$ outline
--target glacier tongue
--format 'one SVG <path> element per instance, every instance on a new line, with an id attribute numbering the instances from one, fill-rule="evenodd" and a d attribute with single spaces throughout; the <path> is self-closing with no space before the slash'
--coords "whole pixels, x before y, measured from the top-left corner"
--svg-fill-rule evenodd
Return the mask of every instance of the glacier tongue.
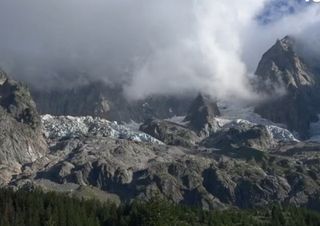
<path id="1" fill-rule="evenodd" d="M 299 142 L 299 140 L 295 138 L 295 136 L 288 130 L 277 126 L 271 125 L 265 125 L 270 134 L 272 135 L 275 140 L 288 142 L 291 141 Z"/>
<path id="2" fill-rule="evenodd" d="M 258 125 L 262 125 L 266 127 L 270 134 L 275 140 L 280 141 L 288 142 L 292 141 L 299 142 L 295 137 L 289 130 L 285 129 L 285 125 L 278 124 L 266 119 L 255 113 L 253 107 L 249 106 L 243 106 L 239 104 L 233 103 L 223 102 L 219 102 L 218 105 L 222 116 L 216 119 L 218 123 L 221 128 L 241 126 L 243 124 L 250 124 L 251 126 Z"/>
<path id="3" fill-rule="evenodd" d="M 108 137 L 118 139 L 124 139 L 141 142 L 156 144 L 163 144 L 162 142 L 145 133 L 141 132 L 136 129 L 138 124 L 134 124 L 131 126 L 120 125 L 116 122 L 111 122 L 105 119 L 99 118 L 95 118 L 91 116 L 78 117 L 68 116 L 61 116 L 41 115 L 43 131 L 46 137 L 53 140 L 58 139 L 72 138 L 86 136 Z M 216 118 L 218 129 L 227 129 L 233 127 L 240 127 L 244 125 L 254 126 L 257 125 L 264 125 L 270 134 L 275 140 L 287 142 L 293 141 L 298 142 L 298 141 L 292 133 L 278 124 L 276 124 L 268 120 L 262 118 L 253 112 L 252 108 L 240 107 L 233 104 L 220 103 L 220 107 L 222 116 Z M 184 117 L 175 117 L 168 120 L 185 126 Z M 320 123 L 313 125 L 315 131 L 319 131 Z"/>
<path id="4" fill-rule="evenodd" d="M 107 120 L 99 118 L 95 118 L 90 116 L 81 117 L 65 116 L 60 116 L 45 115 L 41 116 L 43 131 L 47 139 L 59 139 L 72 138 L 84 136 L 89 136 L 108 137 L 118 139 L 125 139 L 140 142 L 150 143 L 157 144 L 163 144 L 162 142 L 142 132 L 135 131 L 126 127 L 127 126 L 120 125 L 116 122 L 111 122 Z"/>
<path id="5" fill-rule="evenodd" d="M 229 120 L 237 120 L 239 119 L 246 120 L 252 123 L 263 125 L 272 125 L 280 127 L 286 127 L 283 125 L 274 123 L 271 121 L 262 117 L 256 113 L 254 111 L 254 107 L 250 106 L 243 106 L 243 105 L 232 102 L 228 102 L 224 101 L 225 102 L 218 102 L 218 106 L 222 116 L 221 118 Z"/>

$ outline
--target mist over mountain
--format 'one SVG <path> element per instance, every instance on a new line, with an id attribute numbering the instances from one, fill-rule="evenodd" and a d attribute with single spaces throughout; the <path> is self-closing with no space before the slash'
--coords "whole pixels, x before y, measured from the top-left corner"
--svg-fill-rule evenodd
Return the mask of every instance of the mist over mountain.
<path id="1" fill-rule="evenodd" d="M 32 191 L 55 192 L 86 199 L 98 199 L 102 204 L 107 201 L 120 207 L 98 211 L 102 222 L 97 222 L 90 206 L 81 201 L 86 210 L 91 213 L 88 225 L 119 224 L 106 218 L 115 216 L 114 211 L 125 211 L 131 218 L 123 219 L 119 216 L 121 226 L 129 219 L 131 225 L 143 225 L 135 214 L 137 205 L 151 199 L 169 201 L 174 205 L 195 206 L 206 210 L 235 209 L 255 209 L 256 219 L 243 218 L 247 225 L 256 220 L 259 225 L 271 218 L 277 221 L 274 225 L 284 225 L 287 218 L 298 225 L 302 217 L 279 213 L 279 208 L 268 208 L 265 212 L 256 210 L 277 203 L 287 207 L 295 213 L 298 207 L 320 210 L 320 29 L 320 4 L 295 0 L 92 0 L 0 0 L 0 72 L 0 189 L 13 189 L 9 194 L 15 196 L 15 190 Z M 0 216 L 0 226 L 9 224 L 8 218 L 22 225 L 37 225 L 28 221 L 29 209 L 19 207 L 35 206 L 30 198 L 14 201 L 5 196 L 1 204 L 5 217 Z M 33 217 L 46 221 L 45 225 L 59 225 L 59 219 L 67 220 L 66 225 L 70 225 L 69 216 L 64 213 L 64 208 L 76 216 L 69 202 L 63 208 L 59 203 L 57 208 L 45 201 L 46 207 Z M 156 210 L 143 212 L 141 217 L 165 218 Z M 205 220 L 203 213 L 195 210 L 204 225 L 216 225 L 215 218 Z M 239 225 L 238 219 L 232 217 L 224 225 Z M 317 219 L 308 217 L 308 226 L 316 225 Z M 190 219 L 196 216 L 182 211 L 183 218 Z M 174 216 L 178 213 L 165 207 L 162 209 Z M 14 207 L 23 214 L 15 219 Z M 179 225 L 183 222 L 173 216 L 173 221 Z M 73 216 L 76 223 L 85 217 Z M 50 201 L 56 197 L 49 193 Z M 133 216 L 129 211 L 133 207 Z"/>
<path id="2" fill-rule="evenodd" d="M 102 80 L 109 84 L 121 84 L 124 88 L 125 96 L 130 99 L 140 99 L 153 94 L 183 95 L 187 93 L 203 92 L 221 99 L 237 98 L 247 100 L 256 99 L 256 94 L 252 92 L 248 79 L 255 70 L 260 57 L 273 43 L 276 39 L 292 33 L 313 47 L 309 40 L 315 40 L 317 29 L 311 29 L 319 24 L 318 4 L 311 4 L 303 6 L 295 1 L 285 4 L 281 1 L 257 1 L 253 0 L 233 1 L 211 1 L 207 0 L 199 1 L 184 0 L 168 1 L 142 0 L 138 2 L 130 0 L 118 1 L 109 1 L 94 0 L 89 2 L 84 0 L 48 1 L 32 0 L 27 2 L 19 0 L 1 0 L 0 5 L 0 26 L 2 33 L 0 48 L 0 65 L 16 78 L 26 81 L 36 87 L 46 89 L 72 87 L 85 84 L 93 80 Z M 270 18 L 274 18 L 271 23 Z"/>

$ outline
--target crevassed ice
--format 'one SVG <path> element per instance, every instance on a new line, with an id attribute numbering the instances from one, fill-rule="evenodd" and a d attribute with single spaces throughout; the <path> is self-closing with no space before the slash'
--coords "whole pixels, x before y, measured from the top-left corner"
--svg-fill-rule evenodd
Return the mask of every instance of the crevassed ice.
<path id="1" fill-rule="evenodd" d="M 143 142 L 157 144 L 163 144 L 162 142 L 142 132 L 134 131 L 126 127 L 115 122 L 111 122 L 107 120 L 99 118 L 95 118 L 90 116 L 81 117 L 65 116 L 61 116 L 43 115 L 42 117 L 41 115 L 43 131 L 46 137 L 50 139 L 55 139 L 72 138 L 84 136 L 90 136 L 107 137 L 119 139 L 124 139 L 131 140 L 139 142 Z"/>

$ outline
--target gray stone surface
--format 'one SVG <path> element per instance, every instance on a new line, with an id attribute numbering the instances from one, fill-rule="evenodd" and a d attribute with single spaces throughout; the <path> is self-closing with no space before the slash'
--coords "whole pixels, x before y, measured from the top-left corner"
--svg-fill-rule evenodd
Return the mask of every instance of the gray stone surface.
<path id="1" fill-rule="evenodd" d="M 297 53 L 296 49 L 295 40 L 288 36 L 281 40 L 278 40 L 274 46 L 264 54 L 258 66 L 256 73 L 258 80 L 257 89 L 263 93 L 269 96 L 265 102 L 256 107 L 256 112 L 260 114 L 262 117 L 267 118 L 277 123 L 282 123 L 287 125 L 288 129 L 298 132 L 303 139 L 309 137 L 309 129 L 310 123 L 318 119 L 317 114 L 320 108 L 319 101 L 320 96 L 319 87 L 319 79 L 315 70 Z"/>
<path id="2" fill-rule="evenodd" d="M 0 166 L 3 170 L 0 174 L 0 183 L 4 183 L 11 179 L 12 174 L 20 171 L 21 164 L 32 162 L 43 156 L 47 153 L 47 145 L 42 133 L 40 117 L 38 114 L 34 103 L 27 88 L 21 84 L 8 78 L 5 73 L 1 71 L 0 98 Z"/>

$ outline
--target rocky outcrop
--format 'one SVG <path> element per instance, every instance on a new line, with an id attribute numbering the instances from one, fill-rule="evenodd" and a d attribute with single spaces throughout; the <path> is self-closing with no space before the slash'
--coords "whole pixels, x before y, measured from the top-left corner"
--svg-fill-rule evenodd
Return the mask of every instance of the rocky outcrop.
<path id="1" fill-rule="evenodd" d="M 195 145 L 202 139 L 217 131 L 220 128 L 216 119 L 220 114 L 217 104 L 208 97 L 199 94 L 196 98 L 192 103 L 182 123 L 178 124 L 167 120 L 151 119 L 146 120 L 142 126 L 141 124 L 140 130 L 160 140 L 169 145 L 177 145 L 181 146 L 190 147 Z"/>
<path id="2" fill-rule="evenodd" d="M 317 104 L 320 96 L 318 79 L 311 67 L 304 61 L 302 57 L 298 55 L 295 49 L 295 42 L 293 38 L 287 36 L 283 40 L 278 40 L 274 46 L 264 54 L 257 69 L 256 74 L 258 77 L 258 82 L 257 86 L 259 91 L 270 96 L 264 103 L 263 103 L 256 107 L 256 112 L 260 114 L 261 116 L 269 119 L 277 123 L 282 123 L 287 125 L 288 129 L 298 132 L 302 138 L 308 137 L 308 133 L 310 122 L 317 120 L 317 114 L 320 106 Z"/>
<path id="3" fill-rule="evenodd" d="M 15 81 L 10 79 L 6 76 L 3 71 L 0 80 L 1 85 L 0 88 L 0 106 L 17 121 L 30 126 L 35 129 L 39 129 L 40 125 L 40 118 L 37 112 L 35 103 L 34 103 L 32 98 L 27 87 Z"/>
<path id="4" fill-rule="evenodd" d="M 276 144 L 273 138 L 269 132 L 268 132 L 267 128 L 261 125 L 249 126 L 244 124 L 240 127 L 233 127 L 226 130 L 222 130 L 214 134 L 207 138 L 202 142 L 204 146 L 209 147 L 218 148 L 224 150 L 236 149 L 245 148 L 251 148 L 259 150 L 264 151 L 270 150 L 276 146 Z"/>
<path id="5" fill-rule="evenodd" d="M 185 121 L 188 122 L 188 126 L 200 134 L 208 135 L 209 134 L 217 129 L 217 124 L 215 118 L 215 117 L 220 115 L 220 112 L 216 102 L 212 101 L 209 97 L 204 96 L 200 93 L 194 101 L 193 101 L 186 117 L 185 116 Z"/>
<path id="6" fill-rule="evenodd" d="M 172 145 L 190 147 L 194 146 L 200 139 L 195 132 L 192 131 L 186 127 L 183 126 L 175 123 L 164 120 L 150 119 L 145 121 L 145 123 L 140 126 L 140 130 L 143 132 L 148 134 L 163 142 L 168 145 Z"/>
<path id="7" fill-rule="evenodd" d="M 32 162 L 45 155 L 47 151 L 47 145 L 42 135 L 41 122 L 40 117 L 36 111 L 36 107 L 27 88 L 21 84 L 13 80 L 9 79 L 5 73 L 1 71 L 0 74 L 0 165 L 4 168 L 8 168 L 7 173 L 1 173 L 0 177 L 5 181 L 9 179 L 11 174 L 9 169 L 13 169 L 14 173 L 19 172 L 21 164 Z"/>
<path id="8" fill-rule="evenodd" d="M 298 143 L 299 141 L 287 130 L 276 126 L 270 125 L 261 125 L 252 123 L 248 121 L 239 119 L 226 124 L 220 129 L 215 133 L 204 139 L 200 144 L 204 146 L 210 148 L 217 148 L 223 150 L 240 149 L 244 148 L 255 149 L 261 151 L 271 151 L 279 146 L 280 143 Z"/>

